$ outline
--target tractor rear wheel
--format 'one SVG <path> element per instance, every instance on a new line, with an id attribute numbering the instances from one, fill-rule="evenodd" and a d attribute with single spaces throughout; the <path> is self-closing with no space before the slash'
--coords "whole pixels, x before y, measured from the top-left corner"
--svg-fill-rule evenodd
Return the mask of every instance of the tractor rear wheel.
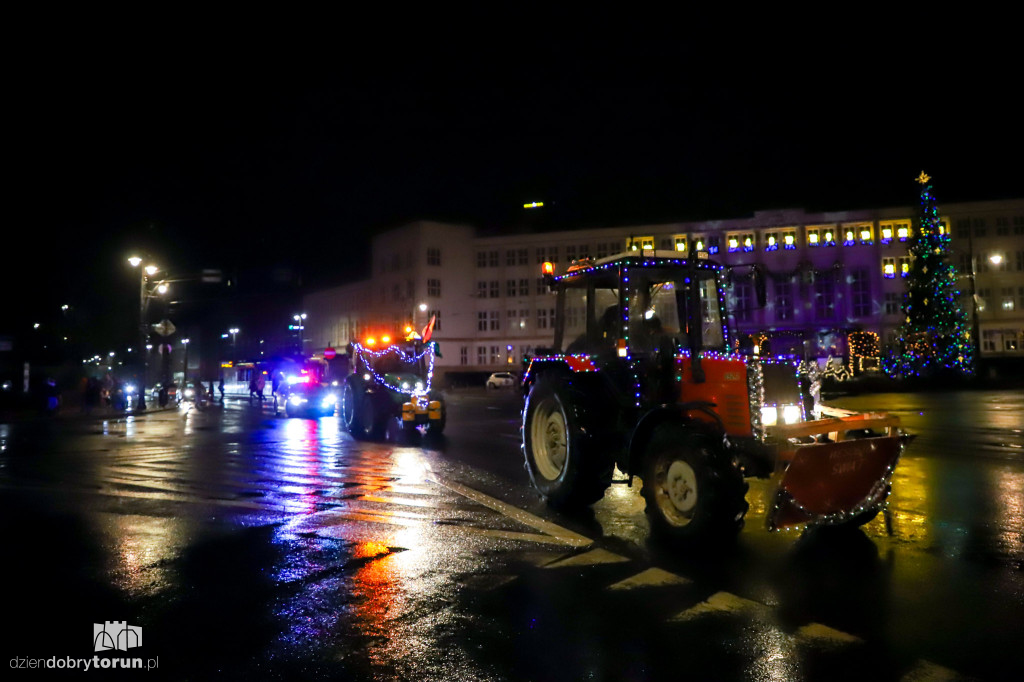
<path id="1" fill-rule="evenodd" d="M 748 507 L 745 496 L 748 487 L 740 472 L 723 457 L 717 439 L 709 433 L 684 427 L 659 429 L 650 443 L 644 461 L 642 477 L 642 492 L 653 532 L 678 543 L 727 542 L 734 538 L 743 525 L 743 519 Z"/>
<path id="2" fill-rule="evenodd" d="M 613 467 L 611 457 L 596 446 L 591 435 L 586 434 L 581 427 L 585 407 L 579 397 L 553 377 L 542 376 L 531 388 L 526 401 L 523 425 L 523 448 L 527 470 L 534 485 L 552 506 L 567 508 L 586 506 L 600 499 L 611 482 Z"/>
<path id="3" fill-rule="evenodd" d="M 362 413 L 362 391 L 356 386 L 354 381 L 347 380 L 343 388 L 341 409 L 343 422 L 350 434 L 358 438 L 363 436 L 363 424 L 364 416 Z"/>

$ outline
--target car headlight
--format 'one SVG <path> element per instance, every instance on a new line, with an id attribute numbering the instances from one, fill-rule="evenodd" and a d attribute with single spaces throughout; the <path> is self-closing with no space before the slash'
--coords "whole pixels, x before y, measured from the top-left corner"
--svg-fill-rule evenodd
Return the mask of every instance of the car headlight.
<path id="1" fill-rule="evenodd" d="M 195 391 L 191 388 L 187 388 L 184 392 L 184 396 L 189 398 L 194 396 Z"/>
<path id="2" fill-rule="evenodd" d="M 325 408 L 329 408 L 333 406 L 337 403 L 337 397 L 333 394 L 329 394 L 324 396 L 321 402 L 321 407 Z"/>
<path id="3" fill-rule="evenodd" d="M 778 412 L 777 408 L 773 406 L 765 406 L 761 408 L 761 421 L 763 426 L 769 426 L 776 425 L 777 422 Z"/>
<path id="4" fill-rule="evenodd" d="M 135 386 L 130 384 L 126 385 L 125 384 L 124 390 L 126 394 L 133 394 L 135 391 Z"/>
<path id="5" fill-rule="evenodd" d="M 790 424 L 799 423 L 802 419 L 802 411 L 799 405 L 784 405 L 782 414 L 784 424 Z"/>
<path id="6" fill-rule="evenodd" d="M 294 395 L 289 397 L 289 403 L 297 406 L 307 402 L 307 399 Z"/>

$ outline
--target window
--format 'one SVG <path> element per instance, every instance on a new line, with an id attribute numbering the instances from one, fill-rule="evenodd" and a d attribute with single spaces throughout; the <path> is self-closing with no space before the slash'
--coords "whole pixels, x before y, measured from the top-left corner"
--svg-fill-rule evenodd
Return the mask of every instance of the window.
<path id="1" fill-rule="evenodd" d="M 477 331 L 487 331 L 487 312 L 483 311 L 478 311 L 477 316 L 478 317 L 477 324 Z"/>
<path id="2" fill-rule="evenodd" d="M 889 279 L 894 279 L 896 275 L 896 261 L 894 257 L 882 258 L 882 269 L 883 277 Z"/>
<path id="3" fill-rule="evenodd" d="M 428 313 L 428 322 L 432 317 L 434 320 L 434 331 L 441 331 L 442 327 L 441 322 L 441 310 L 429 310 Z"/>
<path id="4" fill-rule="evenodd" d="M 606 243 L 598 243 L 596 249 L 596 257 L 599 259 L 607 257 L 609 254 L 609 245 Z"/>
<path id="5" fill-rule="evenodd" d="M 427 296 L 437 298 L 441 297 L 441 279 L 427 279 Z"/>
<path id="6" fill-rule="evenodd" d="M 829 320 L 833 319 L 835 310 L 835 281 L 829 276 L 817 278 L 814 284 L 814 306 L 816 319 L 821 320 Z"/>
<path id="7" fill-rule="evenodd" d="M 529 311 L 525 309 L 519 309 L 519 322 L 518 324 L 519 328 L 524 330 L 527 328 L 527 324 L 529 317 Z"/>
<path id="8" fill-rule="evenodd" d="M 868 317 L 871 313 L 870 283 L 868 277 L 868 271 L 864 268 L 857 268 L 852 271 L 850 278 L 851 300 L 852 316 L 859 318 Z"/>
<path id="9" fill-rule="evenodd" d="M 511 267 L 516 265 L 516 251 L 512 250 L 506 250 L 506 259 L 505 261 L 506 267 Z"/>
<path id="10" fill-rule="evenodd" d="M 1009 235 L 1009 222 L 1008 218 L 1004 217 L 998 217 L 995 222 L 996 226 L 996 234 L 999 236 L 1005 236 Z"/>
<path id="11" fill-rule="evenodd" d="M 547 253 L 545 247 L 536 247 L 536 264 L 542 264 L 547 261 Z"/>
<path id="12" fill-rule="evenodd" d="M 1024 216 L 1015 216 L 1012 218 L 1013 230 L 1013 235 L 1020 235 L 1024 234 Z"/>
<path id="13" fill-rule="evenodd" d="M 569 264 L 576 260 L 576 253 L 574 245 L 567 245 L 566 248 L 566 262 Z"/>
<path id="14" fill-rule="evenodd" d="M 484 346 L 477 346 L 477 365 L 487 365 L 487 348 Z"/>
<path id="15" fill-rule="evenodd" d="M 887 292 L 885 295 L 885 300 L 884 302 L 886 315 L 894 315 L 900 313 L 900 304 L 899 295 L 894 292 Z"/>
<path id="16" fill-rule="evenodd" d="M 678 252 L 682 252 L 684 253 L 688 251 L 687 240 L 686 235 L 676 235 L 673 239 L 673 243 L 674 245 L 673 250 Z"/>
<path id="17" fill-rule="evenodd" d="M 808 228 L 806 231 L 806 239 L 808 246 L 815 247 L 820 246 L 820 231 L 815 228 Z"/>
<path id="18" fill-rule="evenodd" d="M 522 248 L 517 250 L 517 262 L 519 266 L 528 265 L 528 249 Z"/>
<path id="19" fill-rule="evenodd" d="M 653 250 L 654 248 L 655 241 L 653 236 L 638 236 L 627 238 L 625 245 L 625 250 L 629 251 L 646 250 Z"/>
<path id="20" fill-rule="evenodd" d="M 477 281 L 477 298 L 487 298 L 487 283 L 484 281 Z"/>
<path id="21" fill-rule="evenodd" d="M 796 234 L 794 230 L 787 230 L 782 233 L 782 243 L 785 250 L 796 250 Z"/>
<path id="22" fill-rule="evenodd" d="M 501 364 L 501 350 L 500 346 L 492 345 L 490 348 L 490 364 Z"/>
<path id="23" fill-rule="evenodd" d="M 737 322 L 746 322 L 751 319 L 752 299 L 752 286 L 750 282 L 742 281 L 738 281 L 733 284 L 734 305 L 733 303 L 734 316 Z"/>
<path id="24" fill-rule="evenodd" d="M 488 263 L 489 267 L 495 268 L 499 266 L 499 250 L 492 250 L 488 252 Z"/>
<path id="25" fill-rule="evenodd" d="M 520 278 L 518 281 L 518 292 L 520 297 L 524 297 L 529 295 L 529 280 L 525 278 Z"/>
<path id="26" fill-rule="evenodd" d="M 492 280 L 489 284 L 489 298 L 498 298 L 500 295 L 500 282 L 497 280 Z"/>
<path id="27" fill-rule="evenodd" d="M 1017 251 L 1015 255 L 1016 257 L 1016 271 L 1024 271 L 1024 251 Z"/>
<path id="28" fill-rule="evenodd" d="M 548 288 L 543 278 L 537 278 L 536 283 L 536 291 L 537 295 L 542 295 L 548 293 Z"/>
<path id="29" fill-rule="evenodd" d="M 488 316 L 488 331 L 496 331 L 500 330 L 500 322 L 499 311 L 489 311 Z"/>
<path id="30" fill-rule="evenodd" d="M 862 245 L 869 245 L 873 243 L 873 229 L 870 223 L 858 223 L 843 226 L 843 242 L 844 246 Z"/>
<path id="31" fill-rule="evenodd" d="M 779 248 L 779 242 L 778 233 L 774 232 L 770 232 L 765 234 L 765 242 L 764 251 L 777 251 Z"/>
<path id="32" fill-rule="evenodd" d="M 720 236 L 716 235 L 708 237 L 708 246 L 707 250 L 709 254 L 718 254 L 720 250 Z"/>
<path id="33" fill-rule="evenodd" d="M 477 267 L 482 268 L 487 267 L 487 252 L 481 251 L 476 253 L 477 261 Z"/>
<path id="34" fill-rule="evenodd" d="M 506 297 L 515 297 L 518 291 L 517 287 L 517 283 L 515 279 L 508 279 L 506 282 Z"/>
<path id="35" fill-rule="evenodd" d="M 554 309 L 539 309 L 537 312 L 537 325 L 538 329 L 545 329 L 549 328 L 549 313 L 550 315 L 550 320 L 552 327 L 554 323 Z"/>
<path id="36" fill-rule="evenodd" d="M 669 237 L 665 237 L 660 240 L 659 249 L 664 250 L 673 250 L 673 239 Z"/>
<path id="37" fill-rule="evenodd" d="M 727 235 L 728 252 L 732 253 L 737 252 L 750 252 L 754 250 L 756 242 L 754 233 L 736 233 Z"/>
<path id="38" fill-rule="evenodd" d="M 586 258 L 590 256 L 590 252 L 589 245 L 584 244 L 579 246 L 578 254 L 580 259 Z"/>
<path id="39" fill-rule="evenodd" d="M 793 290 L 792 281 L 777 281 L 774 283 L 775 293 L 775 316 L 777 321 L 788 321 L 793 319 Z"/>
<path id="40" fill-rule="evenodd" d="M 441 250 L 435 247 L 431 247 L 427 249 L 427 265 L 432 266 L 441 266 Z"/>
<path id="41" fill-rule="evenodd" d="M 903 257 L 899 257 L 898 259 L 900 274 L 900 278 L 905 278 L 909 276 L 910 270 L 911 261 L 911 257 L 907 256 Z"/>
<path id="42" fill-rule="evenodd" d="M 974 230 L 974 236 L 982 238 L 987 237 L 986 224 L 984 219 L 973 219 L 972 222 L 972 226 Z"/>
<path id="43" fill-rule="evenodd" d="M 832 226 L 815 226 L 807 228 L 806 232 L 808 245 L 813 247 L 816 246 L 836 246 L 836 229 Z"/>
<path id="44" fill-rule="evenodd" d="M 467 346 L 460 346 L 460 365 L 465 366 L 469 365 L 469 350 Z"/>
<path id="45" fill-rule="evenodd" d="M 553 263 L 559 263 L 559 256 L 558 247 L 552 246 L 548 248 L 548 260 Z"/>
<path id="46" fill-rule="evenodd" d="M 970 224 L 969 220 L 965 219 L 957 220 L 956 227 L 956 235 L 958 238 L 967 239 L 970 234 Z"/>

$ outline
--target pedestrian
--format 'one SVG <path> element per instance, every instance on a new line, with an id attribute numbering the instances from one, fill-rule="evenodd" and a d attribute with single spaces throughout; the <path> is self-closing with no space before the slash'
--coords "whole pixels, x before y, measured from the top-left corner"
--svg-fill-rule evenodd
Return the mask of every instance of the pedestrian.
<path id="1" fill-rule="evenodd" d="M 220 401 L 223 405 L 225 392 L 224 385 L 224 376 L 222 371 L 219 376 L 219 380 L 218 387 L 220 395 Z"/>
<path id="2" fill-rule="evenodd" d="M 255 374 L 250 377 L 249 384 L 249 404 L 252 405 L 253 403 L 253 398 L 256 397 L 257 391 L 257 383 L 256 376 Z"/>
<path id="3" fill-rule="evenodd" d="M 264 399 L 264 395 L 263 395 L 266 383 L 266 379 L 264 373 L 261 371 L 259 371 L 256 378 L 256 391 L 260 405 L 262 405 Z"/>

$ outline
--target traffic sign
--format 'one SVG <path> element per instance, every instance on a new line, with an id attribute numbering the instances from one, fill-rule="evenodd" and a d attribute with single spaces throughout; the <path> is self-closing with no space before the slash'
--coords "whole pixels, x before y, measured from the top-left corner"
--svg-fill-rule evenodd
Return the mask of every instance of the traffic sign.
<path id="1" fill-rule="evenodd" d="M 332 359 L 336 357 L 336 350 L 332 347 L 328 347 L 324 350 L 323 355 L 324 359 L 328 360 Z"/>

